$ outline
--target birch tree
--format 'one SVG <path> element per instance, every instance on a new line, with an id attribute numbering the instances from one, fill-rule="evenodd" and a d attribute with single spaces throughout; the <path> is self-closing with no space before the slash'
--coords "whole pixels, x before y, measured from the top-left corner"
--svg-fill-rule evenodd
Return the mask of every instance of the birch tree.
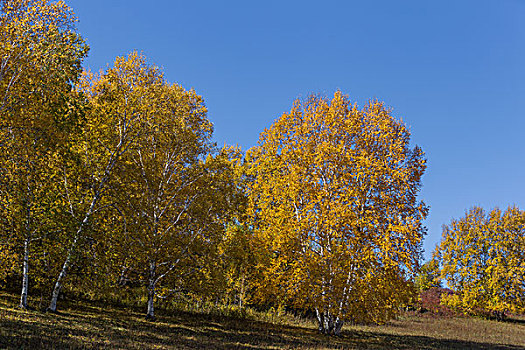
<path id="1" fill-rule="evenodd" d="M 147 65 L 144 57 L 135 52 L 126 57 L 118 57 L 113 67 L 103 73 L 97 74 L 85 73 L 81 81 L 79 91 L 87 98 L 89 107 L 86 112 L 86 117 L 80 132 L 70 135 L 70 149 L 73 155 L 63 165 L 62 188 L 63 197 L 67 204 L 69 215 L 76 224 L 73 232 L 68 235 L 67 240 L 69 246 L 62 261 L 60 271 L 55 281 L 50 304 L 48 309 L 52 312 L 56 311 L 58 297 L 73 260 L 78 254 L 79 245 L 84 241 L 98 212 L 113 204 L 107 194 L 114 184 L 115 173 L 121 165 L 123 156 L 130 150 L 144 131 L 144 127 L 151 112 L 150 95 L 154 94 L 161 78 L 158 70 Z"/>
<path id="2" fill-rule="evenodd" d="M 255 234 L 267 254 L 267 262 L 260 288 L 267 293 L 276 293 L 294 305 L 315 310 L 320 331 L 327 334 L 339 334 L 345 320 L 383 322 L 396 313 L 399 306 L 408 300 L 413 291 L 412 279 L 417 270 L 421 255 L 421 242 L 425 230 L 422 223 L 427 213 L 427 207 L 417 199 L 425 166 L 425 160 L 420 147 L 410 148 L 408 130 L 381 102 L 371 101 L 361 109 L 338 91 L 332 99 L 312 96 L 303 102 L 296 100 L 290 112 L 284 114 L 268 129 L 261 134 L 258 145 L 248 151 L 247 158 L 251 165 L 249 173 L 253 180 L 248 185 L 250 200 L 249 212 L 252 217 Z"/>
<path id="3" fill-rule="evenodd" d="M 469 314 L 484 313 L 495 315 L 500 320 L 509 312 L 525 312 L 525 212 L 515 207 L 510 207 L 503 211 L 497 208 L 487 212 L 479 207 L 475 207 L 466 212 L 465 216 L 452 222 L 444 227 L 442 241 L 438 246 L 436 254 L 442 267 L 440 277 L 446 279 L 448 286 L 456 292 L 444 298 L 443 302 L 447 305 Z"/>
<path id="4" fill-rule="evenodd" d="M 259 262 L 259 253 L 254 245 L 253 231 L 246 225 L 236 223 L 232 223 L 227 228 L 222 242 L 220 246 L 220 251 L 223 264 L 221 265 L 224 281 L 225 302 L 229 304 L 236 303 L 241 309 L 251 301 L 253 288 L 257 276 L 257 266 Z"/>
<path id="5" fill-rule="evenodd" d="M 4 215 L 8 218 L 4 233 L 11 232 L 11 242 L 15 244 L 12 248 L 11 255 L 18 250 L 21 258 L 21 269 L 22 282 L 20 304 L 20 308 L 28 308 L 27 300 L 29 289 L 29 278 L 30 258 L 33 258 L 33 268 L 36 262 L 33 246 L 34 242 L 41 239 L 49 217 L 49 181 L 46 158 L 37 145 L 38 141 L 30 142 L 35 133 L 27 135 L 19 131 L 10 135 L 4 135 L 4 146 L 1 150 L 0 160 L 4 174 L 4 181 L 2 185 L 7 189 L 3 192 L 5 207 Z"/>
<path id="6" fill-rule="evenodd" d="M 63 136 L 76 122 L 77 113 L 74 108 L 72 86 L 79 76 L 81 62 L 87 52 L 87 47 L 80 36 L 75 32 L 74 24 L 76 20 L 71 11 L 63 2 L 52 3 L 44 0 L 1 0 L 0 35 L 0 162 L 4 173 L 2 185 L 8 225 L 12 234 L 12 241 L 23 246 L 21 270 L 22 284 L 20 307 L 26 308 L 29 283 L 29 269 L 32 243 L 46 234 L 44 227 L 48 227 L 51 199 L 49 192 L 52 182 L 49 157 L 61 142 Z"/>
<path id="7" fill-rule="evenodd" d="M 127 194 L 119 204 L 126 220 L 125 249 L 124 254 L 132 250 L 134 258 L 125 265 L 126 279 L 133 279 L 133 275 L 138 276 L 147 290 L 147 319 L 154 319 L 154 300 L 158 297 L 165 297 L 192 287 L 189 282 L 209 273 L 217 254 L 217 247 L 220 241 L 230 213 L 234 205 L 235 187 L 233 180 L 234 164 L 233 153 L 227 148 L 212 157 L 214 147 L 211 142 L 212 126 L 206 116 L 206 109 L 201 98 L 192 91 L 186 91 L 177 85 L 164 85 L 164 93 L 150 103 L 156 107 L 148 124 L 148 132 L 144 134 L 135 148 L 129 153 L 127 166 L 123 170 L 121 184 L 125 189 L 118 192 Z"/>

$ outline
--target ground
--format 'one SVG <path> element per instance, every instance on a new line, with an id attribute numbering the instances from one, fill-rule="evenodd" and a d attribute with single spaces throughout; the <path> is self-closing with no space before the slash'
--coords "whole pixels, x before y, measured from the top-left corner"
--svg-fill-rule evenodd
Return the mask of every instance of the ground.
<path id="1" fill-rule="evenodd" d="M 408 314 L 383 326 L 346 326 L 340 337 L 329 337 L 318 334 L 313 323 L 300 322 L 296 320 L 272 322 L 199 313 L 159 311 L 155 322 L 146 321 L 140 310 L 121 307 L 111 307 L 104 311 L 100 302 L 61 302 L 59 314 L 50 314 L 34 310 L 26 311 L 16 308 L 16 296 L 0 292 L 0 349 L 37 349 L 41 348 L 76 349 L 122 348 L 129 349 L 362 349 L 505 349 L 510 350 L 525 349 L 525 317 L 517 317 L 505 323 L 477 318 L 455 317 L 435 317 L 428 315 Z"/>

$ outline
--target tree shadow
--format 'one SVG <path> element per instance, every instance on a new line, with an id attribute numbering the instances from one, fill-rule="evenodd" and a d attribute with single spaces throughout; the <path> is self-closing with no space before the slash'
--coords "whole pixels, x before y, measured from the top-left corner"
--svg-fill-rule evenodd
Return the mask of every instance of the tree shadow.
<path id="1" fill-rule="evenodd" d="M 507 323 L 521 325 L 525 326 L 525 318 L 520 318 L 510 317 L 512 318 L 507 318 L 501 322 Z"/>
<path id="2" fill-rule="evenodd" d="M 383 332 L 379 329 L 370 331 L 344 330 L 339 338 L 321 335 L 313 328 L 275 324 L 266 322 L 230 317 L 179 311 L 173 313 L 161 312 L 154 323 L 146 321 L 143 314 L 134 310 L 110 309 L 106 310 L 97 305 L 88 305 L 82 304 L 65 308 L 57 314 L 48 314 L 36 311 L 19 312 L 12 308 L 0 308 L 0 349 L 38 349 L 42 348 L 65 349 L 91 349 L 114 348 L 139 349 L 149 348 L 172 349 L 255 349 L 282 348 L 286 349 L 307 348 L 342 349 L 418 349 L 427 350 L 450 349 L 487 349 L 518 350 L 524 347 L 503 344 L 499 345 L 484 343 L 433 338 L 429 336 L 401 335 L 394 335 Z"/>

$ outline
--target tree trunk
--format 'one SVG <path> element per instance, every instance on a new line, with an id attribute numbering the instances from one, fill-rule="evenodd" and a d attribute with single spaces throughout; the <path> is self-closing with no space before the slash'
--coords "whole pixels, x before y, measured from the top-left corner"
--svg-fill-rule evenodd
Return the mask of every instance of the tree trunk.
<path id="1" fill-rule="evenodd" d="M 24 242 L 24 250 L 22 278 L 22 286 L 20 302 L 19 308 L 27 309 L 28 284 L 29 282 L 28 276 L 29 262 L 29 243 L 30 239 L 26 238 Z"/>
<path id="2" fill-rule="evenodd" d="M 242 308 L 243 306 L 243 301 L 245 293 L 244 287 L 245 281 L 245 275 L 243 272 L 241 279 L 241 283 L 239 295 L 239 299 L 238 302 L 239 308 Z"/>
<path id="3" fill-rule="evenodd" d="M 152 320 L 155 318 L 154 313 L 154 295 L 155 297 L 154 287 L 150 287 L 152 286 L 148 287 L 148 297 L 147 312 L 146 319 L 148 319 Z"/>
<path id="4" fill-rule="evenodd" d="M 335 336 L 339 336 L 341 332 L 342 328 L 344 324 L 344 321 L 338 317 L 335 322 L 334 327 L 333 333 Z"/>
<path id="5" fill-rule="evenodd" d="M 344 324 L 344 321 L 338 317 L 334 319 L 334 316 L 328 311 L 322 312 L 316 307 L 316 315 L 318 322 L 318 329 L 320 333 L 327 335 L 333 335 L 337 336 L 340 335 L 342 328 Z"/>
<path id="6" fill-rule="evenodd" d="M 57 302 L 59 296 L 63 281 L 67 274 L 72 256 L 76 251 L 77 244 L 79 239 L 93 212 L 95 206 L 99 199 L 99 194 L 95 194 L 94 198 L 93 198 L 89 208 L 75 235 L 74 239 L 68 252 L 68 254 L 65 260 L 60 273 L 56 281 L 55 286 L 53 290 L 52 297 L 50 305 L 46 311 L 56 312 L 56 308 Z"/>
<path id="7" fill-rule="evenodd" d="M 33 200 L 32 192 L 30 186 L 27 187 L 27 192 L 29 196 L 27 209 L 26 216 L 27 214 L 25 225 L 24 253 L 22 271 L 22 287 L 19 307 L 23 309 L 27 309 L 28 305 L 27 300 L 28 294 L 29 280 L 29 276 L 28 272 L 29 268 L 29 246 L 32 240 L 31 225 L 32 221 L 31 210 L 32 198 Z"/>
<path id="8" fill-rule="evenodd" d="M 315 310 L 316 311 L 316 315 L 318 322 L 318 329 L 320 333 L 324 333 L 324 316 L 322 312 L 321 313 L 317 307 Z"/>
<path id="9" fill-rule="evenodd" d="M 150 270 L 148 288 L 148 297 L 147 312 L 146 319 L 150 320 L 154 320 L 155 319 L 154 312 L 154 308 L 155 286 L 155 279 L 156 267 L 154 262 L 150 260 Z"/>
<path id="10" fill-rule="evenodd" d="M 506 316 L 504 311 L 494 311 L 492 312 L 493 316 L 495 316 L 497 321 L 501 321 L 505 320 Z"/>
<path id="11" fill-rule="evenodd" d="M 79 236 L 79 232 L 78 232 L 68 252 L 68 254 L 65 260 L 60 273 L 57 279 L 53 290 L 50 304 L 47 310 L 51 312 L 56 312 L 57 303 L 61 288 L 62 288 L 63 279 L 66 277 L 69 267 L 72 256 L 76 248 L 76 246 Z"/>

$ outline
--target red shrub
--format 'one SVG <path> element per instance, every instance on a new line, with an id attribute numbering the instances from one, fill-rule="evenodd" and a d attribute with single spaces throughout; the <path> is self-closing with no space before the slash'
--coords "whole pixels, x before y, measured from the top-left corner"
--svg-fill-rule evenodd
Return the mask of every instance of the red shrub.
<path id="1" fill-rule="evenodd" d="M 421 292 L 420 297 L 420 312 L 430 312 L 442 316 L 452 316 L 456 314 L 453 310 L 448 307 L 441 304 L 441 297 L 443 294 L 450 295 L 454 293 L 453 291 L 447 288 L 433 287 Z"/>

